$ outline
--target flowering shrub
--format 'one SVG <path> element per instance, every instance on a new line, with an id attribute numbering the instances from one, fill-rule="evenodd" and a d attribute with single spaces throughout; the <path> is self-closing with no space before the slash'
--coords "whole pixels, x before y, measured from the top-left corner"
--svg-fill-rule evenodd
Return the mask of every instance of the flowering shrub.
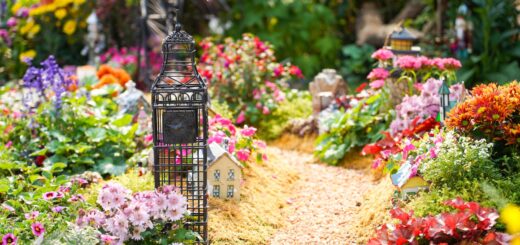
<path id="1" fill-rule="evenodd" d="M 390 125 L 390 129 L 393 136 L 410 127 L 412 121 L 419 119 L 416 123 L 420 123 L 430 117 L 436 118 L 440 110 L 440 101 L 439 90 L 442 84 L 441 80 L 430 79 L 420 86 L 419 85 L 420 95 L 405 96 L 401 104 L 397 105 L 395 109 L 396 113 L 396 117 Z M 457 84 L 450 87 L 450 100 L 452 99 L 458 102 L 462 97 L 465 90 L 462 84 Z"/>
<path id="2" fill-rule="evenodd" d="M 464 202 L 461 198 L 445 201 L 444 205 L 454 208 L 456 212 L 444 213 L 435 216 L 419 217 L 414 217 L 412 212 L 408 213 L 398 208 L 390 211 L 391 217 L 398 220 L 398 224 L 385 224 L 378 229 L 376 238 L 373 238 L 367 243 L 371 245 L 396 244 L 424 244 L 429 242 L 435 244 L 475 243 L 482 244 L 508 244 L 510 237 L 506 234 L 494 231 L 493 228 L 499 216 L 495 209 L 481 207 L 477 202 Z"/>
<path id="3" fill-rule="evenodd" d="M 446 121 L 447 126 L 462 134 L 477 138 L 484 138 L 491 142 L 497 142 L 501 144 L 517 150 L 520 145 L 520 117 L 518 116 L 520 112 L 520 83 L 516 81 L 500 86 L 495 84 L 477 85 L 471 92 L 471 96 L 466 100 L 458 105 L 449 113 L 449 117 Z"/>
<path id="4" fill-rule="evenodd" d="M 174 186 L 163 186 L 153 191 L 147 191 L 131 194 L 129 190 L 117 183 L 106 183 L 99 192 L 97 203 L 102 209 L 92 209 L 80 212 L 76 222 L 80 227 L 87 226 L 91 226 L 103 232 L 100 238 L 102 244 L 110 244 L 114 243 L 121 244 L 125 242 L 132 244 L 132 242 L 149 243 L 183 242 L 197 239 L 197 234 L 182 228 L 182 223 L 183 219 L 187 213 L 187 207 L 188 203 L 186 197 L 182 196 Z"/>
<path id="5" fill-rule="evenodd" d="M 285 98 L 285 82 L 292 78 L 303 78 L 299 67 L 277 63 L 271 45 L 263 42 L 257 37 L 250 34 L 245 34 L 242 39 L 235 41 L 229 38 L 221 44 L 215 42 L 210 38 L 204 40 L 199 44 L 202 48 L 202 54 L 198 66 L 199 73 L 208 80 L 210 92 L 214 98 L 218 98 L 220 102 L 227 102 L 237 124 L 258 125 L 261 120 L 266 120 Z"/>
<path id="6" fill-rule="evenodd" d="M 241 163 L 246 164 L 251 160 L 251 156 L 256 156 L 256 160 L 259 161 L 265 160 L 267 156 L 261 152 L 266 146 L 265 142 L 258 140 L 254 140 L 253 137 L 256 132 L 256 128 L 246 126 L 242 129 L 238 128 L 232 123 L 230 119 L 224 118 L 218 114 L 209 120 L 209 132 L 208 145 L 214 142 L 225 146 L 229 152 L 238 159 Z"/>
<path id="7" fill-rule="evenodd" d="M 89 204 L 84 202 L 83 196 L 78 193 L 81 183 L 79 179 L 74 179 L 68 180 L 64 176 L 56 177 L 52 177 L 56 174 L 59 173 L 64 166 L 63 164 L 58 164 L 47 170 L 41 171 L 34 167 L 22 167 L 21 169 L 24 174 L 12 175 L 8 178 L 2 178 L 4 181 L 0 185 L 0 234 L 3 244 L 27 244 L 39 241 L 51 242 L 49 244 L 55 244 L 63 239 L 63 235 L 70 227 L 67 222 L 73 221 L 78 209 L 85 207 Z M 79 240 L 74 240 L 73 244 Z"/>
<path id="8" fill-rule="evenodd" d="M 13 150 L 13 158 L 23 164 L 32 164 L 39 167 L 50 166 L 59 163 L 68 164 L 65 168 L 67 173 L 77 173 L 87 170 L 95 170 L 101 173 L 114 175 L 123 173 L 126 169 L 126 162 L 132 155 L 136 149 L 134 137 L 139 125 L 132 123 L 132 115 L 117 115 L 117 104 L 112 100 L 97 96 L 88 97 L 83 91 L 71 92 L 66 89 L 73 81 L 59 68 L 52 57 L 43 62 L 43 68 L 30 68 L 24 78 L 24 92 L 15 89 L 4 94 L 6 98 L 6 104 L 0 103 L 3 114 L 7 115 L 0 125 L 0 129 L 3 133 L 0 138 L 5 147 Z M 23 107 L 15 106 L 23 101 L 30 107 L 30 112 Z M 22 93 L 30 95 L 20 99 Z M 4 101 L 4 97 L 0 95 L 0 101 Z"/>
<path id="9" fill-rule="evenodd" d="M 18 1 L 11 6 L 11 12 L 24 18 L 19 18 L 16 27 L 18 35 L 22 36 L 29 41 L 28 49 L 33 48 L 32 54 L 28 55 L 38 60 L 51 54 L 55 54 L 59 61 L 69 64 L 81 64 L 86 58 L 79 55 L 84 46 L 83 39 L 86 32 L 87 25 L 86 20 L 92 11 L 93 7 L 93 2 L 84 0 L 55 0 L 53 1 L 43 1 L 33 5 L 28 5 L 22 1 Z M 43 43 L 52 43 L 52 45 L 38 45 Z"/>

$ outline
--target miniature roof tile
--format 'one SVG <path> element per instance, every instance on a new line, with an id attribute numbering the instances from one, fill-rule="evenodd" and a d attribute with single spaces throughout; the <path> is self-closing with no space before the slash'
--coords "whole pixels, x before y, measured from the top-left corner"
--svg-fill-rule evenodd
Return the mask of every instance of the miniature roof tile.
<path id="1" fill-rule="evenodd" d="M 402 26 L 401 26 L 399 31 L 393 31 L 391 35 L 390 36 L 391 39 L 398 40 L 415 40 L 418 38 L 415 36 L 405 28 Z"/>
<path id="2" fill-rule="evenodd" d="M 239 167 L 241 168 L 243 167 L 241 163 L 234 157 L 221 146 L 217 143 L 213 142 L 214 143 L 209 144 L 208 151 L 208 167 L 210 166 L 223 156 L 227 157 L 234 163 Z"/>

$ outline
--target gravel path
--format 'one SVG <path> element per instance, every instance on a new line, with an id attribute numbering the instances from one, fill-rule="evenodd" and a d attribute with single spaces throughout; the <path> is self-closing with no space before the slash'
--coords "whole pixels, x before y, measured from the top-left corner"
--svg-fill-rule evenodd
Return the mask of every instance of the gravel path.
<path id="1" fill-rule="evenodd" d="M 353 218 L 360 210 L 359 206 L 362 205 L 364 193 L 376 186 L 370 179 L 369 174 L 365 171 L 348 169 L 312 163 L 313 159 L 311 154 L 270 148 L 270 151 L 278 152 L 282 159 L 291 159 L 291 165 L 300 173 L 300 178 L 294 189 L 294 195 L 287 200 L 288 207 L 284 209 L 287 219 L 287 225 L 278 231 L 271 240 L 271 244 L 354 244 L 356 240 L 353 230 L 357 223 Z"/>

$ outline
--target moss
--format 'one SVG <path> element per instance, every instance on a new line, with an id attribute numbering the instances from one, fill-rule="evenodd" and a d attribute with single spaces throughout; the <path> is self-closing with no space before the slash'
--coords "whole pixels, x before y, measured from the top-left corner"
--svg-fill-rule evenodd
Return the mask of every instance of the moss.
<path id="1" fill-rule="evenodd" d="M 299 91 L 293 90 L 287 93 L 286 101 L 281 103 L 277 109 L 273 111 L 271 115 L 262 120 L 258 126 L 258 136 L 263 139 L 268 140 L 272 140 L 281 136 L 291 119 L 300 118 L 307 118 L 312 115 L 312 101 L 310 93 L 306 91 Z"/>

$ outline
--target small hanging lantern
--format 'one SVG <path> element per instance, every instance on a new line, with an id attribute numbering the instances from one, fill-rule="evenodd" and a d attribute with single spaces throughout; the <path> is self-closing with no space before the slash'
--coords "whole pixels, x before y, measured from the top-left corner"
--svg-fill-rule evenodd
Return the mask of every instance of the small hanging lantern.
<path id="1" fill-rule="evenodd" d="M 390 36 L 390 46 L 391 50 L 396 56 L 403 55 L 413 55 L 418 56 L 420 53 L 420 47 L 414 46 L 413 45 L 417 40 L 417 38 L 405 28 L 402 26 L 400 26 L 400 30 L 392 32 Z"/>
<path id="2" fill-rule="evenodd" d="M 442 80 L 442 84 L 439 90 L 440 100 L 440 120 L 443 121 L 446 119 L 447 114 L 449 111 L 451 106 L 450 103 L 450 91 L 448 86 L 444 80 Z"/>
<path id="3" fill-rule="evenodd" d="M 163 63 L 160 73 L 151 87 L 152 97 L 152 115 L 154 151 L 154 172 L 155 188 L 164 185 L 173 185 L 181 189 L 182 194 L 186 196 L 189 204 L 188 209 L 191 213 L 191 217 L 187 227 L 200 234 L 204 238 L 203 244 L 207 239 L 207 161 L 208 115 L 207 105 L 208 101 L 207 86 L 197 71 L 195 61 L 195 43 L 191 35 L 182 30 L 181 26 L 177 21 L 174 31 L 164 39 L 162 47 Z"/>

